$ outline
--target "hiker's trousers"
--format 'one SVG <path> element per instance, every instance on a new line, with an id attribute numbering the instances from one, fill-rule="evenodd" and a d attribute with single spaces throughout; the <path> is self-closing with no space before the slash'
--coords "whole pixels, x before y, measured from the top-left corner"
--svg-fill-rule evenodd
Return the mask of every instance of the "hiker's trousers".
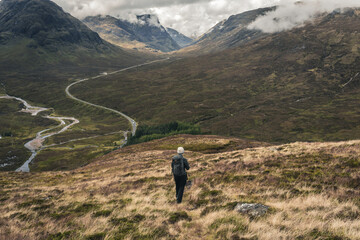
<path id="1" fill-rule="evenodd" d="M 187 175 L 179 176 L 175 176 L 174 174 L 174 178 L 176 185 L 176 195 L 177 203 L 181 203 L 182 201 L 183 194 L 184 192 L 184 188 L 186 184 L 187 179 Z"/>

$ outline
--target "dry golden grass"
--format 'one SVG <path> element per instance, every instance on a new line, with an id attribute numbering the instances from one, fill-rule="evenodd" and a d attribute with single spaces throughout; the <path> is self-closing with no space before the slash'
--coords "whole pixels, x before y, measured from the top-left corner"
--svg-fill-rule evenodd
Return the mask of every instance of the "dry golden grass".
<path id="1" fill-rule="evenodd" d="M 360 176 L 359 172 L 360 160 L 360 141 L 325 143 L 295 143 L 278 146 L 258 147 L 219 153 L 208 154 L 187 151 L 185 155 L 188 159 L 191 166 L 189 177 L 193 183 L 191 189 L 186 189 L 182 205 L 176 205 L 174 185 L 170 169 L 170 160 L 175 151 L 167 150 L 151 150 L 151 143 L 158 147 L 167 143 L 158 141 L 137 145 L 113 152 L 78 170 L 66 172 L 22 173 L 0 173 L 0 239 L 360 239 Z M 256 202 L 271 206 L 266 216 L 254 219 L 232 210 L 238 202 Z M 228 145 L 228 139 L 220 138 L 206 142 Z M 190 139 L 191 144 L 201 144 L 198 140 Z M 168 138 L 168 145 L 177 139 Z"/>

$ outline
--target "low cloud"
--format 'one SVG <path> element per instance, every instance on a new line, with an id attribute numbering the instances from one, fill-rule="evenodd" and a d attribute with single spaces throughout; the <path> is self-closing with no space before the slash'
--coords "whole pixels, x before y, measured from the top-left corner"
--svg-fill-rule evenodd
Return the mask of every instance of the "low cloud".
<path id="1" fill-rule="evenodd" d="M 329 13 L 337 9 L 343 10 L 343 9 L 351 7 L 360 7 L 360 0 L 305 0 L 300 2 L 296 1 L 282 0 L 278 5 L 279 6 L 275 11 L 267 13 L 267 14 L 256 19 L 253 23 L 249 25 L 248 29 L 257 29 L 267 33 L 271 33 L 289 30 L 295 27 L 301 26 L 308 21 L 310 21 L 316 16 L 321 13 L 329 12 Z"/>
<path id="2" fill-rule="evenodd" d="M 279 2 L 279 0 L 192 0 L 116 0 L 53 0 L 65 10 L 77 18 L 82 19 L 87 16 L 102 15 L 109 15 L 128 20 L 132 22 L 136 22 L 136 15 L 147 14 L 156 14 L 159 18 L 160 22 L 163 26 L 173 28 L 189 36 L 198 36 L 204 33 L 220 21 L 229 17 L 230 15 L 239 13 L 256 8 L 273 5 Z"/>

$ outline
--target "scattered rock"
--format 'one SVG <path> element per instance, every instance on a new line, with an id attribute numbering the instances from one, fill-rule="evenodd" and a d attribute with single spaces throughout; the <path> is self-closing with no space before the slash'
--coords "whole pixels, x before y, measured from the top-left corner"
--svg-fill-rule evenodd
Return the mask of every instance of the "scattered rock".
<path id="1" fill-rule="evenodd" d="M 235 206 L 234 210 L 240 213 L 249 215 L 249 216 L 253 218 L 262 216 L 266 214 L 269 209 L 269 206 L 267 206 L 257 203 L 256 204 L 250 203 L 239 203 Z"/>

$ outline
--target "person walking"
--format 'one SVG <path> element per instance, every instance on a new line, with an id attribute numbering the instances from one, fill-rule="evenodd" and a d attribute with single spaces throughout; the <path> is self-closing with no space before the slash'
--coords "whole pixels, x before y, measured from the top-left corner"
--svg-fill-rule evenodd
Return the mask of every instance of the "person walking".
<path id="1" fill-rule="evenodd" d="M 172 169 L 172 173 L 173 173 L 176 186 L 176 196 L 177 202 L 178 204 L 182 202 L 182 200 L 184 189 L 187 179 L 187 175 L 186 170 L 190 169 L 187 159 L 183 157 L 184 149 L 183 147 L 178 147 L 177 152 L 178 154 L 172 157 L 172 163 L 171 165 Z"/>

